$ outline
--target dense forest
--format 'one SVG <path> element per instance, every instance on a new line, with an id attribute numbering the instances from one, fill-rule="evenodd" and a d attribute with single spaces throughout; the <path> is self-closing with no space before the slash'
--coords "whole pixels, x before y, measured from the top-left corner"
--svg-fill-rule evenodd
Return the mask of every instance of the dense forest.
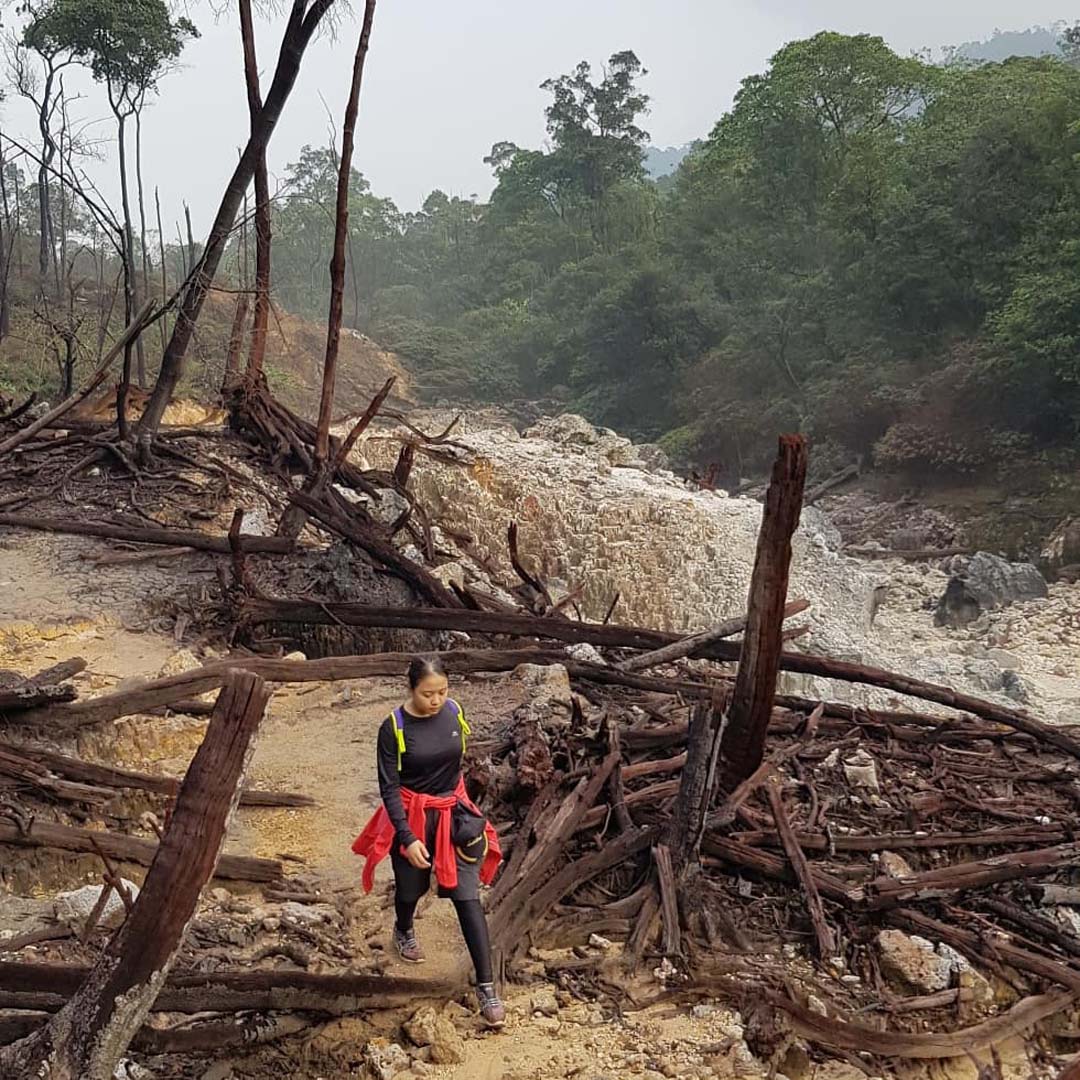
<path id="1" fill-rule="evenodd" d="M 488 159 L 498 182 L 487 205 L 434 192 L 418 214 L 402 214 L 355 176 L 353 317 L 356 324 L 412 361 L 432 396 L 483 401 L 553 397 L 599 421 L 662 442 L 677 455 L 744 465 L 769 446 L 777 429 L 802 428 L 841 457 L 862 452 L 885 464 L 966 470 L 1018 452 L 1071 443 L 1080 414 L 1080 75 L 1063 41 L 1064 55 L 938 65 L 893 53 L 879 38 L 823 33 L 780 49 L 764 73 L 745 78 L 733 108 L 669 178 L 654 184 L 643 170 L 648 100 L 639 89 L 642 65 L 632 52 L 614 54 L 599 77 L 586 65 L 546 83 L 548 145 L 540 151 L 497 142 Z M 309 149 L 291 170 L 289 195 L 275 219 L 275 292 L 284 306 L 318 315 L 322 306 L 334 164 L 331 152 Z"/>
<path id="2" fill-rule="evenodd" d="M 546 142 L 540 150 L 497 141 L 486 159 L 497 181 L 487 203 L 432 192 L 418 212 L 403 212 L 352 173 L 344 320 L 405 357 L 428 397 L 458 402 L 553 401 L 640 438 L 657 440 L 679 459 L 717 462 L 733 472 L 751 469 L 781 430 L 802 429 L 815 438 L 821 462 L 863 456 L 888 466 L 965 472 L 1020 453 L 1061 453 L 1077 438 L 1080 401 L 1080 34 L 1065 30 L 1057 54 L 982 62 L 970 45 L 951 51 L 944 63 L 894 53 L 880 38 L 826 33 L 782 47 L 762 73 L 745 77 L 733 106 L 667 177 L 649 176 L 643 64 L 631 50 L 614 54 L 598 74 L 587 63 L 547 81 Z M 2 177 L 4 281 L 35 269 L 42 282 L 54 278 L 52 308 L 34 315 L 39 331 L 68 336 L 66 351 L 54 345 L 59 372 L 71 378 L 76 313 L 74 279 L 105 294 L 117 263 L 99 237 L 100 218 L 39 163 L 50 152 L 62 164 L 78 148 L 63 126 L 37 156 L 7 138 Z M 279 308 L 325 319 L 338 171 L 334 149 L 305 146 L 273 201 L 273 298 Z M 116 99 L 117 132 L 123 136 L 195 27 L 165 16 L 140 65 L 121 65 L 93 39 L 61 43 L 32 21 L 20 54 L 50 70 L 60 56 L 84 58 Z M 138 210 L 126 205 L 118 222 L 144 292 L 182 280 L 199 254 L 194 240 L 167 244 L 155 225 L 139 173 Z M 254 229 L 239 229 L 222 264 L 229 285 L 251 286 Z M 81 6 L 76 28 L 117 8 L 105 0 Z M 113 304 L 132 305 L 139 282 L 113 282 Z M 59 222 L 61 242 L 35 244 Z M 1038 33 L 1031 51 L 1044 53 L 1047 34 Z M 0 322 L 9 321 L 6 285 Z"/>

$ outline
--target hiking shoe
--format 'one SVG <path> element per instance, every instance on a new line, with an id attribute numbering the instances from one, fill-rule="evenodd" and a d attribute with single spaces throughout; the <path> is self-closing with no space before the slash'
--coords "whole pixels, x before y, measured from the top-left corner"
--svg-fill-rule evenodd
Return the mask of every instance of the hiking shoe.
<path id="1" fill-rule="evenodd" d="M 400 957 L 404 960 L 411 963 L 422 963 L 425 958 L 413 929 L 406 931 L 401 931 L 395 928 L 393 936 L 394 944 Z"/>
<path id="2" fill-rule="evenodd" d="M 476 991 L 480 1009 L 480 1014 L 484 1022 L 491 1027 L 502 1027 L 505 1022 L 505 1008 L 496 993 L 492 983 L 479 984 Z"/>

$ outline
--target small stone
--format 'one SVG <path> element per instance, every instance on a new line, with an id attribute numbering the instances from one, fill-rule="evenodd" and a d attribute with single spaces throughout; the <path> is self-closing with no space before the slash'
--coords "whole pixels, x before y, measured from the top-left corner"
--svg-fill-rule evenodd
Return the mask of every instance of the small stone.
<path id="1" fill-rule="evenodd" d="M 300 651 L 294 651 L 283 656 L 282 660 L 293 662 L 306 662 L 308 658 L 304 652 Z"/>
<path id="2" fill-rule="evenodd" d="M 717 1006 L 709 1003 L 697 1004 L 691 1008 L 691 1016 L 696 1019 L 705 1019 L 715 1015 L 718 1010 Z"/>
<path id="3" fill-rule="evenodd" d="M 887 929 L 878 934 L 878 945 L 883 969 L 887 975 L 914 989 L 929 994 L 949 988 L 952 965 L 949 959 L 936 952 L 932 943 L 922 937 L 906 934 L 899 930 Z"/>
<path id="4" fill-rule="evenodd" d="M 912 876 L 914 872 L 909 863 L 897 853 L 889 851 L 883 851 L 880 857 L 880 869 L 887 876 L 898 879 Z"/>
<path id="5" fill-rule="evenodd" d="M 278 917 L 272 916 L 267 916 L 262 923 L 262 928 L 266 931 L 272 933 L 276 932 L 280 929 L 281 921 Z"/>
<path id="6" fill-rule="evenodd" d="M 551 987 L 545 987 L 532 995 L 530 1002 L 531 1008 L 534 1014 L 539 1014 L 543 1016 L 556 1016 L 559 1011 L 559 1006 L 555 992 Z"/>
<path id="7" fill-rule="evenodd" d="M 375 1080 L 390 1080 L 410 1067 L 410 1057 L 399 1044 L 386 1042 L 380 1039 L 366 1043 L 363 1052 L 363 1060 Z"/>
<path id="8" fill-rule="evenodd" d="M 566 647 L 564 651 L 572 658 L 580 662 L 591 663 L 601 665 L 606 665 L 606 661 L 596 648 L 591 643 L 577 643 Z"/>
<path id="9" fill-rule="evenodd" d="M 880 788 L 875 761 L 871 755 L 864 750 L 860 749 L 843 761 L 844 772 L 848 783 L 853 787 L 869 789 L 874 792 L 879 792 Z"/>
<path id="10" fill-rule="evenodd" d="M 330 913 L 329 908 L 322 908 L 293 901 L 289 901 L 282 906 L 281 912 L 282 916 L 306 926 L 318 925 L 327 921 Z"/>
<path id="11" fill-rule="evenodd" d="M 609 940 L 596 933 L 591 933 L 588 942 L 590 947 L 606 951 L 610 949 L 613 943 Z"/>

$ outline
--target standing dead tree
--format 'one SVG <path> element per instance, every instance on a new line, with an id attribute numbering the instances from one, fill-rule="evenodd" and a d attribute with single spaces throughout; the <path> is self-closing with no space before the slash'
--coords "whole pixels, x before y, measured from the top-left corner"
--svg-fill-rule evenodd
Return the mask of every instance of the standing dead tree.
<path id="1" fill-rule="evenodd" d="M 313 454 L 305 487 L 305 494 L 316 497 L 322 494 L 328 481 L 336 471 L 337 453 L 331 458 L 330 433 L 342 320 L 348 228 L 348 204 L 355 131 L 364 66 L 368 50 L 375 8 L 375 0 L 366 0 L 363 21 L 355 55 L 349 96 L 346 107 L 337 187 L 334 247 L 330 266 L 331 288 L 326 347 L 318 418 L 315 431 Z M 278 531 L 282 535 L 296 538 L 306 522 L 309 511 L 295 501 L 283 515 Z"/>
<path id="2" fill-rule="evenodd" d="M 364 67 L 369 45 L 376 0 L 366 0 L 363 22 L 354 61 L 350 91 L 345 113 L 337 192 L 334 247 L 330 266 L 331 292 L 326 351 L 315 447 L 315 462 L 317 470 L 324 471 L 329 457 L 329 433 L 334 397 L 342 320 L 348 229 L 348 205 L 356 123 Z"/>
<path id="3" fill-rule="evenodd" d="M 269 184 L 265 145 L 256 161 L 254 175 L 255 200 L 256 272 L 252 334 L 247 369 L 247 380 L 255 384 L 261 377 L 265 358 L 270 308 L 271 258 L 271 220 Z M 251 0 L 239 0 L 239 14 L 244 56 L 244 67 L 251 126 L 253 136 L 263 102 L 259 80 Z"/>
<path id="4" fill-rule="evenodd" d="M 720 746 L 719 789 L 729 794 L 761 764 L 782 654 L 782 629 L 792 553 L 791 541 L 800 519 L 808 459 L 806 440 L 802 435 L 781 436 L 766 499 L 747 605 L 748 617 L 735 685 Z"/>
<path id="5" fill-rule="evenodd" d="M 202 254 L 181 300 L 172 334 L 164 353 L 158 378 L 138 428 L 139 455 L 144 461 L 150 457 L 151 446 L 183 371 L 185 357 L 204 303 L 214 279 L 246 191 L 251 182 L 260 156 L 266 149 L 294 86 L 306 49 L 335 0 L 293 0 L 283 36 L 278 60 L 271 86 L 237 165 L 226 187 Z"/>
<path id="6" fill-rule="evenodd" d="M 57 1080 L 111 1080 L 118 1062 L 148 1014 L 169 973 L 203 888 L 215 870 L 230 819 L 239 799 L 242 781 L 270 693 L 260 676 L 244 672 L 232 672 L 225 683 L 206 734 L 181 787 L 168 828 L 131 915 L 93 967 L 76 995 L 42 1030 L 0 1051 L 0 1072 L 11 1080 L 47 1075 Z"/>

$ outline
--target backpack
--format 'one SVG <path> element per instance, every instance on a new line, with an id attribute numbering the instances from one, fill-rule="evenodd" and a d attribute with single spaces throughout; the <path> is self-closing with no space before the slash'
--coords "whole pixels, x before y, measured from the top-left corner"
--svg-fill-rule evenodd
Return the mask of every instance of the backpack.
<path id="1" fill-rule="evenodd" d="M 399 773 L 401 769 L 402 757 L 406 750 L 404 731 L 404 721 L 403 708 L 399 706 L 389 715 L 393 722 L 397 745 L 397 763 Z M 461 736 L 461 752 L 463 758 L 466 751 L 467 738 L 471 733 L 471 729 L 464 717 L 461 705 L 451 699 L 450 702 L 456 710 L 457 718 Z"/>

